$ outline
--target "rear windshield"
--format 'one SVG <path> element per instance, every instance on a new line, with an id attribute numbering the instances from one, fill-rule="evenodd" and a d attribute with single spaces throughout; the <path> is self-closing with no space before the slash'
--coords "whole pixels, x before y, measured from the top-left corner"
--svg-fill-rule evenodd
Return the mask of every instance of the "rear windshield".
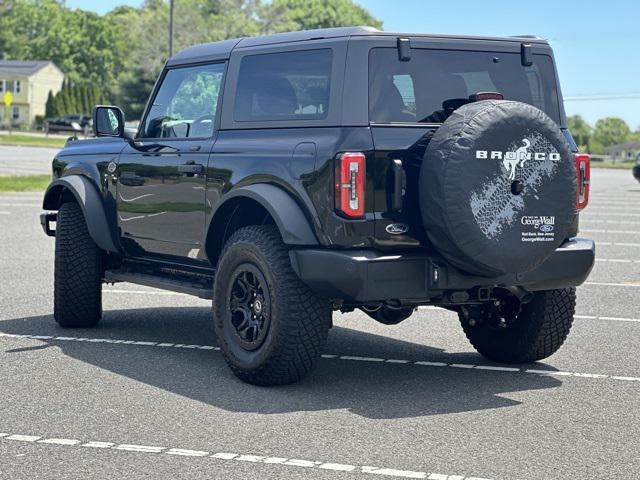
<path id="1" fill-rule="evenodd" d="M 412 49 L 410 61 L 400 62 L 398 58 L 398 50 L 394 48 L 375 48 L 370 51 L 369 66 L 369 99 L 370 121 L 374 123 L 406 122 L 441 123 L 457 108 L 468 101 L 469 96 L 481 92 L 499 92 L 508 100 L 514 100 L 530 104 L 542 110 L 558 123 L 560 118 L 556 83 L 552 58 L 546 55 L 533 54 L 533 65 L 529 67 L 522 66 L 520 53 L 448 50 Z"/>

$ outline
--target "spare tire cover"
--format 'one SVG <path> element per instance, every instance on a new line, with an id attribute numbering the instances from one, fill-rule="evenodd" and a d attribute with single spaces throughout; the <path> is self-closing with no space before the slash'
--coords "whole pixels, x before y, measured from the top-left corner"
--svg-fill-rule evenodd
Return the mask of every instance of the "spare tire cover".
<path id="1" fill-rule="evenodd" d="M 464 105 L 455 111 L 434 134 L 427 147 L 420 173 L 419 193 L 421 213 L 429 239 L 442 256 L 452 264 L 463 271 L 484 276 L 526 272 L 541 264 L 566 238 L 575 215 L 576 181 L 575 166 L 571 150 L 557 124 L 542 111 L 530 105 L 512 101 L 493 101 L 487 100 Z"/>

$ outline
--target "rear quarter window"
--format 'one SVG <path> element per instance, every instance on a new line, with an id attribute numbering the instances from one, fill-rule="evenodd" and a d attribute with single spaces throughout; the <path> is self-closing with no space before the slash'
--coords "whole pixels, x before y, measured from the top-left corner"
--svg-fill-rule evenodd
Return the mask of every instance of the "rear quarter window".
<path id="1" fill-rule="evenodd" d="M 560 117 L 555 73 L 552 58 L 547 55 L 535 54 L 533 65 L 528 67 L 522 66 L 520 53 L 428 49 L 412 49 L 410 61 L 400 62 L 396 48 L 375 48 L 370 51 L 369 62 L 369 116 L 372 123 L 442 123 L 452 111 L 468 101 L 470 95 L 481 92 L 499 92 L 507 99 L 530 104 L 542 110 L 559 124 Z"/>
<path id="2" fill-rule="evenodd" d="M 238 122 L 249 121 L 313 120 L 326 118 L 329 108 L 332 50 L 328 49 L 309 50 L 245 56 L 241 62 L 234 111 L 234 120 Z"/>

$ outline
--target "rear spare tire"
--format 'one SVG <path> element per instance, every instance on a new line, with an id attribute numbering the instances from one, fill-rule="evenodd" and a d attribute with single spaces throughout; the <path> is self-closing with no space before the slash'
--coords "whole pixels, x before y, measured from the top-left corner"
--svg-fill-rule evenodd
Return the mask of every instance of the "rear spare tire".
<path id="1" fill-rule="evenodd" d="M 443 257 L 456 267 L 469 273 L 486 276 L 526 272 L 540 265 L 567 237 L 575 215 L 575 166 L 570 148 L 557 124 L 543 112 L 531 105 L 512 101 L 481 101 L 465 105 L 456 110 L 436 132 L 428 144 L 420 174 L 420 205 L 423 221 L 430 241 Z"/>

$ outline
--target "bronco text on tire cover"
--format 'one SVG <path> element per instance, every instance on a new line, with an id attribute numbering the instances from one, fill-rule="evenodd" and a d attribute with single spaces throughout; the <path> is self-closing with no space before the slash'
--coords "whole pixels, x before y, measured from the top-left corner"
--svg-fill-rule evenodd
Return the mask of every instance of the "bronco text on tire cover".
<path id="1" fill-rule="evenodd" d="M 445 258 L 464 271 L 488 276 L 528 271 L 543 263 L 566 238 L 575 214 L 575 167 L 569 146 L 554 121 L 541 111 L 529 105 L 511 101 L 483 101 L 465 105 L 456 110 L 435 134 L 426 151 L 420 178 L 420 194 L 422 214 L 429 239 Z"/>

